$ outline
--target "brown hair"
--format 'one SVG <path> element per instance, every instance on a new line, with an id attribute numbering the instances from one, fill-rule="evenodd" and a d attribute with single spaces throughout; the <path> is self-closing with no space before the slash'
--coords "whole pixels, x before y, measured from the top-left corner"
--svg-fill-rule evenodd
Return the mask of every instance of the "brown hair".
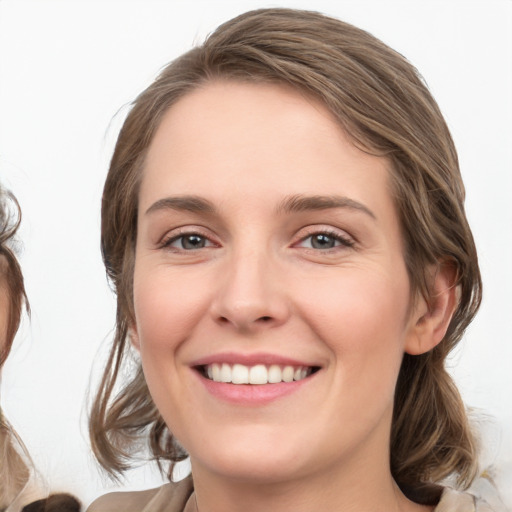
<path id="1" fill-rule="evenodd" d="M 405 355 L 397 382 L 391 441 L 391 471 L 397 483 L 410 498 L 419 502 L 435 503 L 441 488 L 430 485 L 456 473 L 461 486 L 468 486 L 476 472 L 475 444 L 459 393 L 444 367 L 445 358 L 457 343 L 478 309 L 481 299 L 481 283 L 474 241 L 464 212 L 464 191 L 453 141 L 438 107 L 417 71 L 406 59 L 366 32 L 341 21 L 313 12 L 284 9 L 263 9 L 246 13 L 222 25 L 206 39 L 203 45 L 193 49 L 168 65 L 154 83 L 135 100 L 120 133 L 105 184 L 102 207 L 102 230 L 101 245 L 107 274 L 117 292 L 117 324 L 113 346 L 92 410 L 90 428 L 93 449 L 100 463 L 113 475 L 129 467 L 131 452 L 137 440 L 148 436 L 155 460 L 175 462 L 186 454 L 176 444 L 151 399 L 140 366 L 119 389 L 116 384 L 129 351 L 128 326 L 134 321 L 133 302 L 134 249 L 137 233 L 138 187 L 146 153 L 164 113 L 184 95 L 210 81 L 218 79 L 283 83 L 322 102 L 361 149 L 387 158 L 391 163 L 393 191 L 405 242 L 405 260 L 414 293 L 429 297 L 427 267 L 441 262 L 455 266 L 458 275 L 459 302 L 445 338 L 433 351 L 417 356 Z"/>
<path id="2" fill-rule="evenodd" d="M 22 272 L 12 247 L 14 237 L 21 221 L 21 212 L 16 199 L 12 194 L 0 187 L 0 293 L 6 293 L 8 297 L 8 310 L 7 327 L 4 339 L 0 340 L 0 369 L 8 356 L 16 333 L 20 323 L 23 306 L 29 307 L 26 297 Z M 30 459 L 23 444 L 8 422 L 0 407 L 0 506 L 8 505 L 21 490 L 29 478 L 29 469 L 26 462 L 30 463 Z"/>
<path id="3" fill-rule="evenodd" d="M 14 195 L 0 186 L 0 293 L 7 293 L 8 299 L 8 312 L 7 327 L 4 340 L 0 340 L 0 368 L 2 367 L 10 352 L 14 338 L 21 322 L 23 307 L 30 313 L 30 309 L 25 290 L 23 275 L 13 248 L 15 236 L 21 222 L 21 210 Z M 30 477 L 33 464 L 27 449 L 4 415 L 0 407 L 0 509 L 3 510 L 11 504 L 23 490 Z M 79 512 L 81 507 L 80 501 L 68 494 L 55 494 L 24 506 L 21 512 Z"/>
<path id="4" fill-rule="evenodd" d="M 80 512 L 81 508 L 81 503 L 72 495 L 65 493 L 59 493 L 57 494 L 53 494 L 46 498 L 35 501 L 23 507 L 21 512 Z"/>
<path id="5" fill-rule="evenodd" d="M 10 351 L 13 341 L 21 320 L 21 315 L 24 305 L 28 308 L 28 303 L 25 292 L 23 275 L 19 264 L 12 248 L 13 240 L 21 221 L 21 212 L 18 202 L 12 193 L 0 187 L 0 273 L 1 283 L 5 285 L 9 300 L 9 309 L 5 342 L 0 345 L 0 367 L 3 365 Z"/>

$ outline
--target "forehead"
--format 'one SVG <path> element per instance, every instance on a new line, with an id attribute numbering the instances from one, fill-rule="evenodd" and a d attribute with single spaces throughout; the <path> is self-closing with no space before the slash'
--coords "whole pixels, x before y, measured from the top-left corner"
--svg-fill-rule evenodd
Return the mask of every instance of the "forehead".
<path id="1" fill-rule="evenodd" d="M 140 197 L 142 209 L 149 206 L 148 201 L 155 200 L 163 187 L 174 187 L 184 194 L 197 193 L 202 187 L 207 194 L 213 194 L 224 186 L 229 186 L 231 192 L 242 191 L 241 185 L 249 182 L 255 191 L 285 189 L 290 193 L 326 194 L 334 187 L 339 187 L 342 174 L 346 178 L 343 192 L 362 195 L 378 184 L 387 195 L 388 163 L 386 159 L 367 154 L 356 147 L 327 108 L 317 101 L 306 97 L 299 92 L 284 85 L 222 81 L 210 83 L 189 93 L 170 108 L 164 116 L 150 146 L 143 171 Z M 368 181 L 367 187 L 360 186 L 358 191 L 350 190 L 352 184 Z"/>

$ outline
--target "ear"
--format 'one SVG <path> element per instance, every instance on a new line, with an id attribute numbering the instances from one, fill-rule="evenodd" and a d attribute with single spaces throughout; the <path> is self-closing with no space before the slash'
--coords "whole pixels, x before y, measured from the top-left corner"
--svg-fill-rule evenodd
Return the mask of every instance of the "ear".
<path id="1" fill-rule="evenodd" d="M 427 301 L 423 296 L 418 297 L 411 318 L 411 330 L 405 344 L 405 352 L 411 355 L 418 355 L 428 352 L 441 342 L 445 335 L 458 303 L 457 271 L 455 266 L 447 262 L 440 262 L 428 270 L 430 295 Z"/>
<path id="2" fill-rule="evenodd" d="M 136 350 L 140 352 L 140 342 L 137 330 L 135 323 L 133 326 L 129 327 L 128 332 L 128 336 L 131 344 Z"/>

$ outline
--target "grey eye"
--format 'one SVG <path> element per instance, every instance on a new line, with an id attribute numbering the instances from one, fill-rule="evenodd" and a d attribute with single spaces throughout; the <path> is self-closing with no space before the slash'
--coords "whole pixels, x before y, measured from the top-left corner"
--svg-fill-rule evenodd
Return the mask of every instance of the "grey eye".
<path id="1" fill-rule="evenodd" d="M 335 247 L 336 243 L 336 239 L 332 236 L 326 234 L 320 233 L 311 236 L 311 244 L 312 248 L 319 249 L 329 249 Z"/>
<path id="2" fill-rule="evenodd" d="M 189 235 L 182 236 L 176 241 L 180 240 L 182 244 L 180 244 L 183 249 L 189 250 L 198 249 L 202 248 L 206 246 L 206 238 L 196 234 L 191 234 Z"/>

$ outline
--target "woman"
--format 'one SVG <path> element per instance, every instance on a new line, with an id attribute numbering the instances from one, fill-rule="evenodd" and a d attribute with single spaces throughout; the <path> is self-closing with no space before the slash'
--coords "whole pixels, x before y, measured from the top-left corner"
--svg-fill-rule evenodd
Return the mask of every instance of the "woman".
<path id="1" fill-rule="evenodd" d="M 182 483 L 140 493 L 117 493 L 99 499 L 89 510 L 179 511 L 254 510 L 474 510 L 473 496 L 444 488 L 441 482 L 451 476 L 461 490 L 468 487 L 477 475 L 476 444 L 458 393 L 443 363 L 474 316 L 481 301 L 481 283 L 474 243 L 464 212 L 464 192 L 452 139 L 436 104 L 416 71 L 404 58 L 364 31 L 316 13 L 283 9 L 264 9 L 243 14 L 221 26 L 200 46 L 174 61 L 135 102 L 120 133 L 105 185 L 102 210 L 102 247 L 105 264 L 118 296 L 117 328 L 110 357 L 92 410 L 90 428 L 93 449 L 101 465 L 114 476 L 126 470 L 139 440 L 148 440 L 155 460 L 170 467 L 189 454 L 193 475 Z M 117 394 L 116 384 L 131 346 L 140 353 L 140 364 Z"/>
<path id="2" fill-rule="evenodd" d="M 18 263 L 10 247 L 10 243 L 18 227 L 20 221 L 18 204 L 12 195 L 0 188 L 0 368 L 2 367 L 9 353 L 20 322 L 23 306 L 27 304 L 22 273 Z M 21 503 L 36 489 L 28 490 L 30 475 L 30 459 L 26 450 L 0 410 L 0 450 L 2 454 L 0 466 L 0 510 L 21 510 Z M 9 203 L 13 205 L 15 214 L 12 215 L 8 207 Z"/>
<path id="3" fill-rule="evenodd" d="M 73 497 L 66 494 L 55 494 L 47 497 L 45 486 L 35 471 L 28 452 L 0 409 L 0 510 L 7 512 L 79 512 L 81 504 Z M 20 323 L 23 307 L 29 309 L 21 269 L 12 248 L 12 243 L 21 220 L 21 215 L 18 203 L 13 195 L 0 187 L 0 370 L 8 356 Z"/>

